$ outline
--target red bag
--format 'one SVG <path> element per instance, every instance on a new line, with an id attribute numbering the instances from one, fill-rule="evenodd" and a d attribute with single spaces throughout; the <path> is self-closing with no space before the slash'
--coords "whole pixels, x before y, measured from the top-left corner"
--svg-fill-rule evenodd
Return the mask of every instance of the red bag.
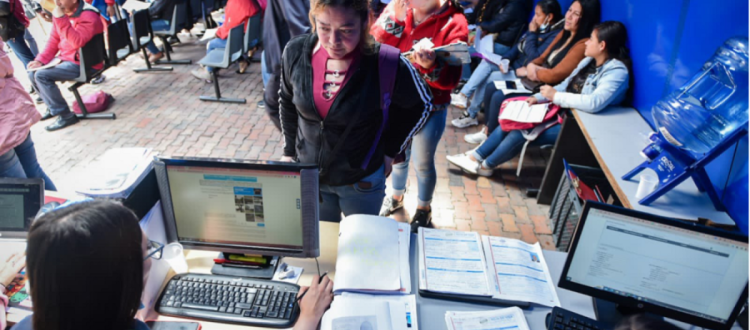
<path id="1" fill-rule="evenodd" d="M 514 130 L 524 130 L 531 129 L 543 123 L 546 123 L 555 118 L 560 113 L 561 107 L 558 105 L 550 103 L 550 105 L 544 118 L 542 123 L 523 123 L 505 119 L 500 119 L 498 116 L 498 119 L 500 126 L 503 131 L 508 132 Z M 505 99 L 501 105 L 500 112 L 501 115 L 508 103 L 515 101 L 524 101 L 530 96 L 521 96 Z M 558 117 L 558 122 L 561 123 L 562 122 L 562 118 Z"/>
<path id="2" fill-rule="evenodd" d="M 102 91 L 98 91 L 93 94 L 82 96 L 82 98 L 85 107 L 88 113 L 96 113 L 101 112 L 107 110 L 114 100 L 113 96 L 109 94 Z M 82 112 L 79 106 L 77 101 L 73 101 L 73 112 L 77 114 L 81 114 Z"/>

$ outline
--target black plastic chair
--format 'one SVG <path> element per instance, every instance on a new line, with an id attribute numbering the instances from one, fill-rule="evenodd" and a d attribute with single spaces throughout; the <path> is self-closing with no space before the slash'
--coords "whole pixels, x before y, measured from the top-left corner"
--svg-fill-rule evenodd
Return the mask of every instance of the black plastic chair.
<path id="1" fill-rule="evenodd" d="M 133 27 L 132 43 L 134 51 L 135 52 L 141 51 L 146 63 L 146 68 L 141 68 L 133 69 L 133 71 L 137 73 L 144 72 L 159 72 L 172 71 L 173 67 L 162 67 L 152 66 L 148 59 L 148 55 L 146 51 L 145 45 L 154 40 L 153 32 L 151 27 L 150 16 L 148 10 L 140 10 L 133 13 L 131 20 Z"/>
<path id="2" fill-rule="evenodd" d="M 107 26 L 108 52 L 108 56 L 109 66 L 115 66 L 122 60 L 131 54 L 135 52 L 133 45 L 130 41 L 130 34 L 128 28 L 127 21 L 123 20 L 119 20 Z"/>
<path id="3" fill-rule="evenodd" d="M 219 86 L 217 73 L 219 69 L 227 69 L 233 63 L 242 57 L 243 47 L 243 25 L 239 25 L 230 30 L 227 42 L 227 47 L 222 49 L 215 49 L 208 53 L 205 57 L 200 60 L 199 64 L 214 68 L 211 73 L 216 96 L 200 96 L 200 100 L 207 101 L 230 103 L 246 103 L 246 99 L 228 98 L 222 97 Z"/>
<path id="4" fill-rule="evenodd" d="M 188 20 L 187 3 L 178 3 L 175 4 L 169 30 L 153 31 L 153 34 L 161 39 L 164 47 L 164 51 L 166 56 L 166 60 L 159 60 L 154 63 L 159 64 L 192 64 L 192 60 L 187 59 L 185 60 L 172 60 L 170 54 L 173 50 L 171 45 L 168 40 L 169 37 L 177 38 L 177 33 L 183 29 L 188 27 Z"/>
<path id="5" fill-rule="evenodd" d="M 108 113 L 104 114 L 100 113 L 92 114 L 88 113 L 84 103 L 78 91 L 79 87 L 100 76 L 108 67 L 109 62 L 107 56 L 103 34 L 97 34 L 85 45 L 79 51 L 80 72 L 79 77 L 72 79 L 75 83 L 68 88 L 74 95 L 77 101 L 82 113 L 75 115 L 80 119 L 116 119 L 115 113 Z M 104 65 L 101 69 L 94 71 L 89 71 L 92 67 L 101 63 Z"/>
<path id="6" fill-rule="evenodd" d="M 189 6 L 190 18 L 192 19 L 193 25 L 199 22 L 203 22 L 204 29 L 214 28 L 216 25 L 211 16 L 213 2 L 210 8 L 205 0 L 189 0 Z"/>

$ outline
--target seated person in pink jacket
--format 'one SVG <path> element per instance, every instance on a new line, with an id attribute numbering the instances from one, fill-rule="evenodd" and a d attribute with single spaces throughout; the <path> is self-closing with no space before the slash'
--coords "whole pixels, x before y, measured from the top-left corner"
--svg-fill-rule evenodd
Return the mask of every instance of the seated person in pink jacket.
<path id="1" fill-rule="evenodd" d="M 104 28 L 97 9 L 81 0 L 56 0 L 56 7 L 53 11 L 53 25 L 48 42 L 43 52 L 38 55 L 35 60 L 28 64 L 27 70 L 36 68 L 46 65 L 55 58 L 59 58 L 63 62 L 53 67 L 29 72 L 29 78 L 48 108 L 42 117 L 42 121 L 58 115 L 57 121 L 45 128 L 49 131 L 54 131 L 77 123 L 78 119 L 70 109 L 56 84 L 57 81 L 65 81 L 73 79 L 79 76 L 80 70 L 79 62 L 77 58 L 78 50 L 82 47 L 97 34 L 103 33 Z M 91 69 L 101 69 L 102 64 L 97 64 Z"/>

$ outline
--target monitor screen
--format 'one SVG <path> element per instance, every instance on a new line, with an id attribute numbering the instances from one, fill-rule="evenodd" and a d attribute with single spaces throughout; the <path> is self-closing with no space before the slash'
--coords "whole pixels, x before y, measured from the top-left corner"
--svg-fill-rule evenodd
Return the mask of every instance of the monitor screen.
<path id="1" fill-rule="evenodd" d="M 18 179 L 2 178 L 0 181 L 0 237 L 25 237 L 36 214 L 41 208 L 43 201 L 43 181 L 40 179 Z"/>
<path id="2" fill-rule="evenodd" d="M 748 240 L 741 241 L 712 234 L 710 230 L 705 231 L 697 230 L 688 224 L 675 225 L 678 221 L 656 221 L 649 217 L 640 217 L 633 211 L 621 212 L 619 208 L 604 207 L 600 204 L 590 204 L 587 208 L 577 230 L 576 239 L 563 275 L 565 281 L 639 302 L 641 306 L 652 305 L 713 322 L 730 323 L 732 314 L 748 284 Z"/>
<path id="3" fill-rule="evenodd" d="M 238 164 L 230 162 L 204 160 L 200 161 L 167 161 L 165 165 L 166 180 L 159 178 L 161 190 L 164 181 L 168 182 L 169 206 L 171 212 L 165 212 L 168 219 L 173 218 L 176 239 L 188 248 L 201 247 L 224 252 L 273 254 L 277 252 L 282 255 L 302 253 L 309 248 L 311 231 L 317 236 L 317 208 L 311 209 L 310 204 L 317 204 L 317 185 L 309 185 L 311 175 L 317 180 L 317 170 L 311 171 L 302 167 L 255 164 Z M 307 189 L 314 191 L 306 194 Z"/>

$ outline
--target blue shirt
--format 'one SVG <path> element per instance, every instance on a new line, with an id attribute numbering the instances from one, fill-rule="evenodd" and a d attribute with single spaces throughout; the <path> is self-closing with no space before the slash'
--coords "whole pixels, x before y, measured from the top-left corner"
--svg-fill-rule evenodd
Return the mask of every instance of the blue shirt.
<path id="1" fill-rule="evenodd" d="M 12 327 L 11 330 L 33 330 L 32 323 L 32 316 L 30 315 L 25 318 Z M 133 330 L 150 330 L 149 328 L 146 324 L 141 321 L 136 319 L 135 321 L 134 328 Z"/>

